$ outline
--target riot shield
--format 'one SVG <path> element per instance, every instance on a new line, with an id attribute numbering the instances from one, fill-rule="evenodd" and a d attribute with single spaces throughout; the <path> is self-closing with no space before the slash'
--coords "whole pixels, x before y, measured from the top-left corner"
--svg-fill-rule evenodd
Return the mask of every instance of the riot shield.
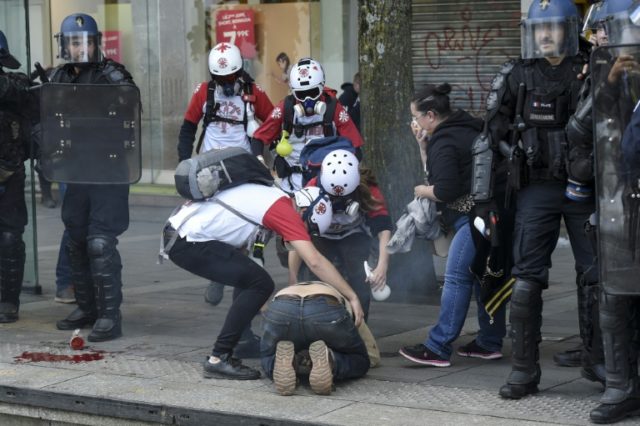
<path id="1" fill-rule="evenodd" d="M 40 138 L 40 152 L 42 172 L 48 180 L 56 182 L 90 184 L 125 184 L 138 182 L 141 175 L 141 125 L 141 111 L 140 92 L 136 86 L 127 84 L 118 85 L 45 83 L 41 88 L 40 112 L 42 132 Z"/>
<path id="2" fill-rule="evenodd" d="M 591 58 L 594 134 L 594 147 L 598 226 L 598 256 L 601 282 L 607 294 L 640 295 L 640 246 L 638 242 L 638 227 L 640 203 L 640 165 L 628 153 L 628 148 L 640 150 L 640 126 L 635 133 L 629 124 L 634 118 L 634 108 L 640 99 L 640 45 L 603 46 L 593 51 Z M 640 121 L 640 109 L 638 107 L 635 119 Z"/>

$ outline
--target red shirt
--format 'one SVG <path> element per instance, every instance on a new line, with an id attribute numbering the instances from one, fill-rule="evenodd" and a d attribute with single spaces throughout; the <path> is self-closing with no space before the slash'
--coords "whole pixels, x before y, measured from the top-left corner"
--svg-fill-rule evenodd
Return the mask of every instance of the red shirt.
<path id="1" fill-rule="evenodd" d="M 300 216 L 293 207 L 291 198 L 284 196 L 277 201 L 268 209 L 263 218 L 262 224 L 267 228 L 275 232 L 283 237 L 284 241 L 311 241 L 310 237 L 304 224 Z"/>
<path id="2" fill-rule="evenodd" d="M 284 118 L 284 98 L 278 104 L 271 112 L 269 116 L 255 132 L 253 137 L 262 141 L 265 145 L 269 145 L 280 136 Z M 361 147 L 364 143 L 358 130 L 345 109 L 336 99 L 337 104 L 334 112 L 333 121 L 338 135 L 349 139 L 355 148 Z M 325 90 L 319 99 L 324 101 L 331 94 L 326 87 Z"/>
<path id="3" fill-rule="evenodd" d="M 192 123 L 197 125 L 203 117 L 205 105 L 207 100 L 208 82 L 202 82 L 195 89 L 185 114 L 184 119 Z M 259 85 L 252 83 L 252 92 L 256 99 L 253 104 L 256 118 L 263 122 L 268 118 L 273 107 L 272 103 L 264 91 Z"/>

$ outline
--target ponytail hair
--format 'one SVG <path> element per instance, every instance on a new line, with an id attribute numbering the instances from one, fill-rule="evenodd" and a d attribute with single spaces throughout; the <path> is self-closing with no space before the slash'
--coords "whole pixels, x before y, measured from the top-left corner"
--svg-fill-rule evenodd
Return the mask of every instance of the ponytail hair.
<path id="1" fill-rule="evenodd" d="M 446 117 L 451 113 L 450 100 L 448 96 L 452 89 L 448 83 L 443 83 L 438 85 L 430 84 L 426 85 L 414 95 L 412 102 L 415 106 L 416 110 L 424 114 L 431 110 L 441 117 Z"/>

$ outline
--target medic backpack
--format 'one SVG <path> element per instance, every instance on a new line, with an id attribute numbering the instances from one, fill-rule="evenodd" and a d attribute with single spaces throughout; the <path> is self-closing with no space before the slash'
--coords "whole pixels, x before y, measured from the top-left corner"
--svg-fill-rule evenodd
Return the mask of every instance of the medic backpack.
<path id="1" fill-rule="evenodd" d="M 355 154 L 356 150 L 350 140 L 341 136 L 329 136 L 331 137 L 316 138 L 309 141 L 303 148 L 300 155 L 300 164 L 302 169 L 303 181 L 302 183 L 304 187 L 310 180 L 318 175 L 323 161 L 326 155 L 335 150 L 342 149 Z"/>
<path id="2" fill-rule="evenodd" d="M 209 198 L 219 191 L 237 186 L 246 183 L 256 183 L 268 186 L 273 185 L 274 179 L 269 171 L 256 157 L 239 147 L 232 147 L 218 150 L 211 150 L 180 162 L 175 171 L 174 177 L 176 189 L 181 196 L 190 200 L 199 201 Z"/>

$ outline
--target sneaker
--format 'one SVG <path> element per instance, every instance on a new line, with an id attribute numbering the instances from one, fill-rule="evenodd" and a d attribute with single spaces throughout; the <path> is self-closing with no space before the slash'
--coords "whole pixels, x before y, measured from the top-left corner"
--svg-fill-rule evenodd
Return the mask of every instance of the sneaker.
<path id="1" fill-rule="evenodd" d="M 312 367 L 309 376 L 309 382 L 312 389 L 316 394 L 323 395 L 327 395 L 331 394 L 333 383 L 333 361 L 330 350 L 326 345 L 324 341 L 320 340 L 312 343 L 309 348 L 309 354 L 312 363 Z"/>
<path id="2" fill-rule="evenodd" d="M 294 345 L 291 341 L 278 341 L 276 348 L 276 353 L 274 365 L 273 376 L 274 385 L 279 394 L 285 396 L 292 395 L 295 389 L 297 380 L 296 373 L 294 366 L 294 358 L 295 354 Z"/>
<path id="3" fill-rule="evenodd" d="M 458 348 L 457 353 L 459 356 L 466 357 L 478 358 L 486 360 L 490 360 L 501 359 L 504 355 L 499 351 L 493 351 L 487 350 L 479 346 L 474 338 L 474 340 L 465 345 Z"/>
<path id="4" fill-rule="evenodd" d="M 203 364 L 204 371 L 203 376 L 206 378 L 212 378 L 238 380 L 256 380 L 260 378 L 260 373 L 259 371 L 242 364 L 241 360 L 232 357 L 231 354 L 227 353 L 219 356 L 216 362 L 213 363 L 209 360 L 214 357 L 209 357 Z"/>
<path id="5" fill-rule="evenodd" d="M 430 350 L 423 344 L 416 344 L 418 345 L 402 347 L 399 351 L 400 355 L 412 361 L 423 365 L 427 365 L 437 367 L 450 367 L 450 361 L 439 356 Z"/>
<path id="6" fill-rule="evenodd" d="M 76 300 L 74 291 L 73 286 L 68 286 L 68 287 L 57 291 L 54 300 L 55 302 L 60 303 L 69 304 L 76 303 Z"/>
<path id="7" fill-rule="evenodd" d="M 209 285 L 205 291 L 204 297 L 206 302 L 214 306 L 216 306 L 222 301 L 224 293 L 224 285 L 213 281 L 210 281 Z"/>

